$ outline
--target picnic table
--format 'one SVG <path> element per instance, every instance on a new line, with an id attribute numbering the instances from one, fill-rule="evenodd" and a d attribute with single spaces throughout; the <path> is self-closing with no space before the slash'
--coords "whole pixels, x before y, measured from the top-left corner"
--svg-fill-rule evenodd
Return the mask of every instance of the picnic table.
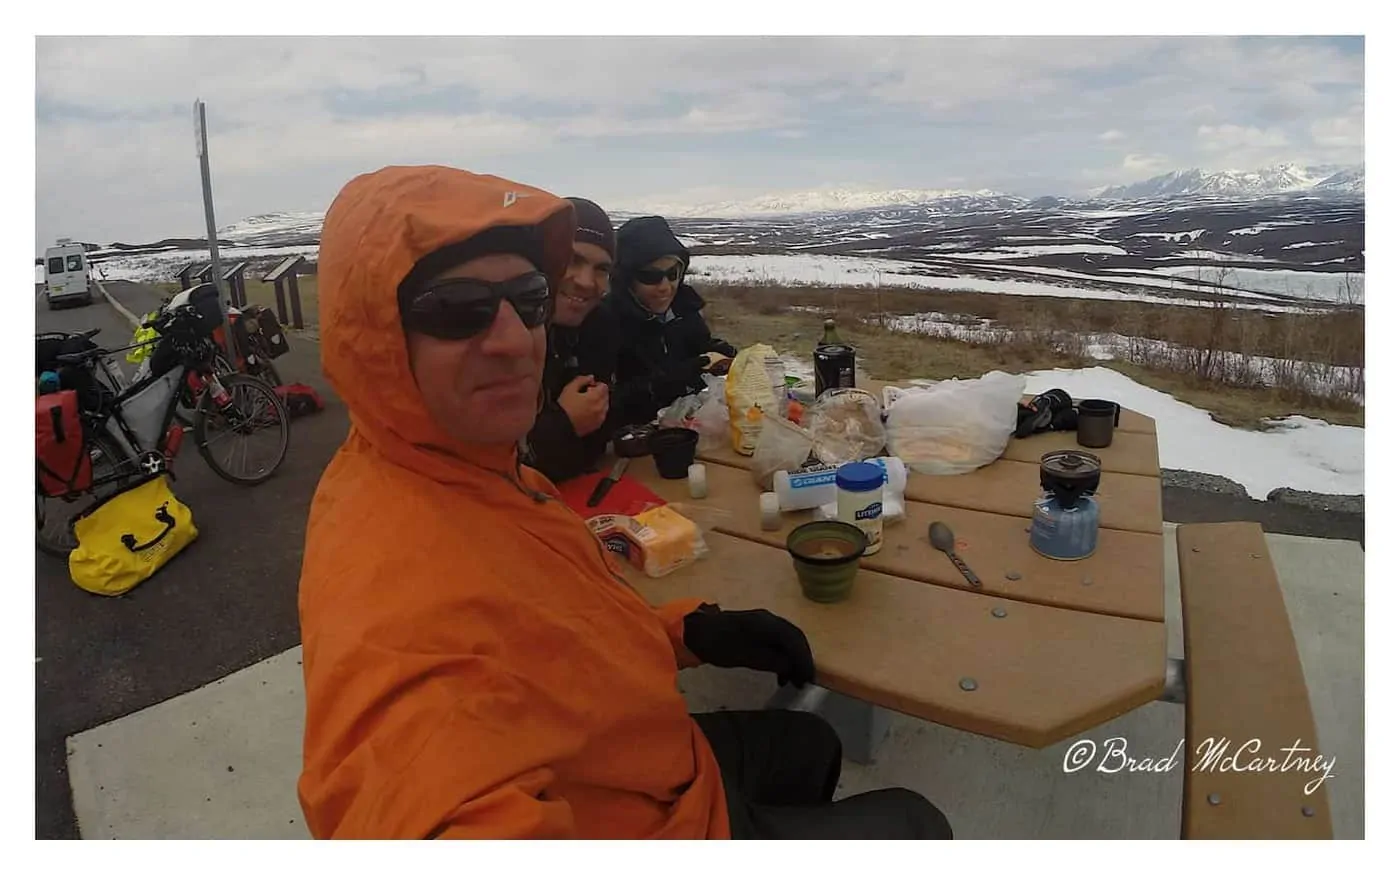
<path id="1" fill-rule="evenodd" d="M 819 686 L 873 706 L 1037 749 L 1054 744 L 1162 697 L 1166 685 L 1167 643 L 1160 474 L 1155 422 L 1125 407 L 1111 447 L 1093 451 L 1102 459 L 1099 543 L 1094 555 L 1073 562 L 1048 559 L 1031 550 L 1028 534 L 1033 503 L 1040 495 L 1039 461 L 1044 452 L 1077 447 L 1075 432 L 1049 432 L 1022 439 L 1011 438 L 1001 459 L 968 474 L 930 477 L 911 470 L 905 492 L 906 520 L 885 524 L 882 550 L 862 559 L 851 597 L 841 603 L 819 604 L 803 597 L 785 544 L 789 531 L 814 517 L 812 511 L 785 513 L 780 529 L 766 532 L 760 525 L 759 488 L 749 472 L 749 459 L 726 446 L 697 453 L 707 470 L 708 497 L 692 500 L 686 480 L 662 480 L 649 459 L 635 459 L 628 474 L 704 527 L 708 555 L 659 579 L 628 567 L 628 580 L 652 604 L 693 596 L 733 609 L 767 608 L 803 628 L 813 650 Z M 937 520 L 953 528 L 959 554 L 984 582 L 973 590 L 947 557 L 928 544 L 927 530 Z"/>

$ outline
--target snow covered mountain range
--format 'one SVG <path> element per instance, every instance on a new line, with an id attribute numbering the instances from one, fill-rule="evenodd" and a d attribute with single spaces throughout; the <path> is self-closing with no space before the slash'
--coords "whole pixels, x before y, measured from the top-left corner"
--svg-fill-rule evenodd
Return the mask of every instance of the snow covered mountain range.
<path id="1" fill-rule="evenodd" d="M 1295 309 L 1301 300 L 1330 306 L 1364 304 L 1364 168 L 1283 165 L 1247 173 L 1184 171 L 1082 197 L 1030 197 L 986 190 L 830 188 L 709 204 L 648 205 L 639 209 L 665 216 L 694 255 L 695 281 L 714 284 L 783 282 L 866 286 L 901 285 L 1034 295 L 1103 296 L 1190 303 L 1223 290 L 1251 307 Z M 295 254 L 316 262 L 323 212 L 262 213 L 220 229 L 221 257 L 246 262 L 256 274 Z M 144 243 L 89 244 L 90 258 L 105 279 L 168 283 L 184 266 L 207 259 L 207 242 L 196 237 Z M 637 213 L 604 198 L 600 203 L 618 225 Z"/>
<path id="2" fill-rule="evenodd" d="M 1365 166 L 1307 166 L 1284 164 L 1256 170 L 1207 172 L 1200 169 L 1178 170 L 1137 183 L 1107 187 L 1085 198 L 1044 197 L 1030 198 L 992 190 L 901 189 L 865 190 L 842 187 L 764 195 L 748 199 L 697 204 L 648 204 L 641 208 L 616 211 L 624 216 L 651 212 L 675 218 L 709 218 L 722 219 L 858 212 L 867 210 L 924 207 L 941 214 L 975 210 L 1017 209 L 1029 206 L 1066 206 L 1077 202 L 1206 199 L 1250 200 L 1297 194 L 1364 198 Z"/>
<path id="3" fill-rule="evenodd" d="M 679 218 L 735 218 L 765 215 L 790 215 L 862 211 L 873 209 L 935 205 L 952 211 L 975 203 L 979 207 L 1013 208 L 1024 203 L 1025 199 L 1004 193 L 984 189 L 975 191 L 914 189 L 864 190 L 843 187 L 765 195 L 748 199 L 697 204 L 649 204 L 644 211 Z M 640 214 L 643 210 L 625 210 L 621 213 Z"/>
<path id="4" fill-rule="evenodd" d="M 1301 166 L 1294 164 L 1282 164 L 1253 171 L 1230 170 L 1210 173 L 1197 168 L 1175 171 L 1133 184 L 1108 187 L 1098 192 L 1097 197 L 1108 200 L 1129 200 L 1191 196 L 1206 196 L 1244 198 L 1261 197 L 1292 193 L 1308 193 L 1342 195 L 1364 195 L 1365 172 L 1363 166 Z"/>

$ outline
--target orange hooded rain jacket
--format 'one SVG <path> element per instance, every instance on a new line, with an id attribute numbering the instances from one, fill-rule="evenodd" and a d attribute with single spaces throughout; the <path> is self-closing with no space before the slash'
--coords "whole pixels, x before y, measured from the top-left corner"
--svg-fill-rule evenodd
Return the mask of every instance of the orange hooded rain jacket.
<path id="1" fill-rule="evenodd" d="M 350 411 L 350 433 L 320 481 L 310 513 L 299 595 L 307 710 L 299 797 L 311 834 L 324 837 L 726 838 L 729 827 L 718 763 L 677 689 L 677 668 L 698 664 L 682 643 L 682 618 L 700 603 L 683 600 L 654 609 L 626 584 L 609 554 L 543 476 L 519 465 L 515 446 L 468 447 L 451 440 L 427 414 L 412 377 L 397 308 L 397 287 L 419 258 L 501 223 L 542 227 L 554 280 L 564 273 L 573 236 L 572 206 L 545 191 L 444 167 L 393 167 L 356 178 L 342 190 L 325 217 L 319 257 L 319 300 L 323 370 Z"/>

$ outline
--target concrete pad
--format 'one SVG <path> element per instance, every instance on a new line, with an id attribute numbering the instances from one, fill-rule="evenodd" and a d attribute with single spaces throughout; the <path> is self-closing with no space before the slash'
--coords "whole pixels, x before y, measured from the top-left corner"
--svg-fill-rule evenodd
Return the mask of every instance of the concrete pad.
<path id="1" fill-rule="evenodd" d="M 295 838 L 307 836 L 294 790 L 300 764 L 304 702 L 299 647 L 208 686 L 71 738 L 69 766 L 75 809 L 84 838 Z M 945 810 L 958 838 L 1179 838 L 1183 770 L 1192 758 L 1184 751 L 1169 771 L 1117 772 L 1113 745 L 1121 743 L 1127 756 L 1164 760 L 1172 756 L 1184 735 L 1184 708 L 1159 701 L 1047 749 L 1032 750 L 895 714 L 887 737 L 868 765 L 846 762 L 838 796 L 894 785 L 917 790 Z M 1364 837 L 1363 554 L 1356 543 L 1271 534 L 1266 536 L 1292 622 L 1325 755 L 1338 757 L 1327 787 L 1337 838 Z M 680 687 L 693 711 L 762 708 L 777 689 L 771 674 L 704 667 L 681 673 Z M 1174 524 L 1164 530 L 1169 654 L 1182 655 L 1181 618 Z M 1093 746 L 1083 769 L 1066 770 L 1072 748 L 1081 756 Z"/>
<path id="2" fill-rule="evenodd" d="M 83 839 L 309 838 L 294 788 L 300 771 L 304 705 L 300 646 L 202 688 L 69 738 L 68 767 L 76 818 Z"/>
<path id="3" fill-rule="evenodd" d="M 1305 678 L 1323 757 L 1337 757 L 1331 776 L 1326 783 L 1336 839 L 1364 839 L 1365 704 L 1364 699 L 1364 552 L 1358 543 L 1287 535 L 1265 535 L 1284 595 Z"/>

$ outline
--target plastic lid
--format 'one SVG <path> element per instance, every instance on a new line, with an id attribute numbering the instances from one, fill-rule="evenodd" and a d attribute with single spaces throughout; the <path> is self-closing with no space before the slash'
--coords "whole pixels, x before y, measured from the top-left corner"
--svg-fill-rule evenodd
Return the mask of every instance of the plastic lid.
<path id="1" fill-rule="evenodd" d="M 866 462 L 855 462 L 842 465 L 836 472 L 836 484 L 839 489 L 852 492 L 864 492 L 883 488 L 885 473 L 883 469 L 877 465 Z"/>

